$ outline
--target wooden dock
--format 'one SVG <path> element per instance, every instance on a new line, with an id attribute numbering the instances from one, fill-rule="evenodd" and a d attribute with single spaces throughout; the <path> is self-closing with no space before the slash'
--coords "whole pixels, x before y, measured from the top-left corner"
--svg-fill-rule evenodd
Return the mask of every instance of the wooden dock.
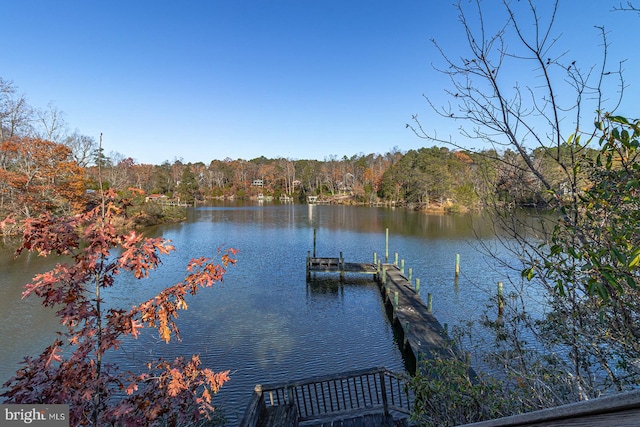
<path id="1" fill-rule="evenodd" d="M 386 426 L 393 427 L 409 425 L 408 419 L 414 400 L 413 392 L 408 385 L 406 375 L 391 372 L 384 368 L 374 368 L 272 385 L 257 385 L 240 427 L 286 426 L 304 426 L 313 427 L 330 426 L 353 427 Z M 341 254 L 336 258 L 316 257 L 314 234 L 314 251 L 308 253 L 306 263 L 307 280 L 318 274 L 339 274 L 342 281 L 346 274 L 370 274 L 379 285 L 384 302 L 395 329 L 402 332 L 401 344 L 404 355 L 413 357 L 414 371 L 421 359 L 439 353 L 446 356 L 451 347 L 444 329 L 433 315 L 429 307 L 420 297 L 418 280 L 414 288 L 411 278 L 404 275 L 404 261 L 399 268 L 396 260 L 395 264 L 381 263 L 374 254 L 374 263 L 360 263 L 346 262 Z M 407 365 L 412 366 L 409 358 Z"/>
<path id="2" fill-rule="evenodd" d="M 420 295 L 398 266 L 391 264 L 382 264 L 383 273 L 379 275 L 378 280 L 385 303 L 389 307 L 394 324 L 402 330 L 404 353 L 410 351 L 416 364 L 423 358 L 431 358 L 433 354 L 437 353 L 443 356 L 452 356 L 451 349 L 451 344 L 446 332 L 440 323 L 432 313 L 429 305 L 425 304 Z"/>
<path id="3" fill-rule="evenodd" d="M 339 273 L 342 280 L 346 273 L 363 274 L 372 274 L 380 287 L 385 305 L 389 308 L 392 321 L 397 328 L 402 332 L 402 344 L 405 355 L 409 354 L 413 358 L 408 365 L 416 369 L 419 359 L 431 357 L 433 353 L 445 354 L 451 347 L 445 330 L 432 313 L 429 306 L 421 298 L 419 292 L 408 277 L 404 274 L 403 269 L 394 264 L 383 263 L 357 263 L 345 262 L 342 254 L 337 258 L 329 258 L 313 257 L 309 254 L 307 258 L 307 276 L 308 280 L 314 273 Z"/>

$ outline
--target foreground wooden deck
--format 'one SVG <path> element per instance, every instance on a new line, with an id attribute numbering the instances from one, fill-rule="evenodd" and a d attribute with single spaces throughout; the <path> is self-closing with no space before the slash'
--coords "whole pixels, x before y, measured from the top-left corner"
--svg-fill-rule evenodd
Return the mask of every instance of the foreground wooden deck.
<path id="1" fill-rule="evenodd" d="M 316 424 L 305 424 L 309 427 L 407 427 L 408 425 L 406 419 L 393 420 L 393 417 L 382 414 L 371 414 L 367 415 L 363 415 L 350 418 L 331 421 L 327 421 Z"/>
<path id="2" fill-rule="evenodd" d="M 256 386 L 250 403 L 240 424 L 241 427 L 292 426 L 308 426 L 312 427 L 325 426 L 361 427 L 372 426 L 408 426 L 407 421 L 413 399 L 409 389 L 406 385 L 407 378 L 402 374 L 397 374 L 382 368 L 353 371 L 270 385 L 260 385 Z"/>
<path id="3" fill-rule="evenodd" d="M 640 426 L 640 390 L 617 394 L 594 399 L 541 410 L 533 412 L 465 425 L 460 427 L 550 427 L 554 426 L 595 427 L 635 427 Z"/>

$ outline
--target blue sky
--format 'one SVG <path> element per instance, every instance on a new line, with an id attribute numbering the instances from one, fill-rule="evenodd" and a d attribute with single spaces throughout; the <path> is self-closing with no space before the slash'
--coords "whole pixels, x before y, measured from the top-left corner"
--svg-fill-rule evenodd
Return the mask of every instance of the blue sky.
<path id="1" fill-rule="evenodd" d="M 64 112 L 69 128 L 97 139 L 103 133 L 105 152 L 118 152 L 141 163 L 160 164 L 163 160 L 193 162 L 227 158 L 284 157 L 292 159 L 317 159 L 387 152 L 396 147 L 404 151 L 434 144 L 417 138 L 404 125 L 417 113 L 427 128 L 437 130 L 439 135 L 457 135 L 459 123 L 445 121 L 433 114 L 422 95 L 429 95 L 436 103 L 447 103 L 443 90 L 447 80 L 432 67 L 442 63 L 430 40 L 435 39 L 454 57 L 463 56 L 466 45 L 456 10 L 449 0 L 223 0 L 172 1 L 150 0 L 69 1 L 65 0 L 0 0 L 0 38 L 4 47 L 0 60 L 0 77 L 13 82 L 33 106 L 43 108 L 50 102 Z M 570 51 L 582 65 L 596 62 L 600 54 L 598 33 L 593 25 L 604 25 L 609 32 L 610 61 L 626 59 L 627 100 L 621 111 L 632 116 L 638 112 L 629 110 L 639 95 L 640 60 L 637 56 L 639 15 L 609 11 L 620 1 L 600 0 L 562 0 L 555 33 L 562 34 L 557 51 Z M 483 1 L 488 26 L 504 22 L 499 0 Z M 511 73 L 526 73 L 533 70 L 515 70 Z M 549 1 L 539 0 L 541 7 Z"/>

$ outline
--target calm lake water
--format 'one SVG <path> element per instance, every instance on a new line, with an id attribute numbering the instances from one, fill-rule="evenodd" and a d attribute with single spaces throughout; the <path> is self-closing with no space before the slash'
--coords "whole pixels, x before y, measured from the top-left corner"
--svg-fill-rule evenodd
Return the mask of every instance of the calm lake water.
<path id="1" fill-rule="evenodd" d="M 176 283 L 184 277 L 186 263 L 190 258 L 214 253 L 219 246 L 238 248 L 237 265 L 228 269 L 224 282 L 201 292 L 197 298 L 189 300 L 189 309 L 180 314 L 179 323 L 183 340 L 166 345 L 150 332 L 129 343 L 127 350 L 113 359 L 124 367 L 136 370 L 151 357 L 199 354 L 203 364 L 217 371 L 231 370 L 231 379 L 216 397 L 217 405 L 222 406 L 231 425 L 237 425 L 256 384 L 277 382 L 376 366 L 402 371 L 405 366 L 376 285 L 369 276 L 347 275 L 344 284 L 335 276 L 323 276 L 307 283 L 305 268 L 306 253 L 313 249 L 313 230 L 317 229 L 317 256 L 337 257 L 342 251 L 347 262 L 373 262 L 373 252 L 384 258 L 385 230 L 389 229 L 390 261 L 397 253 L 413 271 L 413 278 L 420 278 L 423 299 L 432 292 L 435 317 L 450 327 L 477 318 L 485 311 L 488 300 L 495 293 L 497 281 L 503 281 L 509 272 L 478 252 L 478 239 L 499 252 L 500 248 L 488 222 L 478 217 L 429 215 L 398 209 L 336 206 L 266 205 L 226 205 L 190 209 L 185 223 L 157 227 L 146 231 L 151 236 L 161 235 L 173 241 L 178 251 L 163 259 L 163 264 L 148 280 L 139 282 L 125 276 L 104 296 L 107 301 L 123 308 L 149 298 L 165 286 Z M 16 370 L 23 356 L 37 354 L 53 340 L 56 326 L 52 313 L 41 308 L 38 299 L 20 300 L 21 287 L 37 273 L 52 267 L 55 261 L 26 254 L 14 260 L 11 247 L 0 248 L 0 343 L 0 381 L 5 382 Z M 461 265 L 460 278 L 454 280 L 455 255 L 460 253 Z"/>

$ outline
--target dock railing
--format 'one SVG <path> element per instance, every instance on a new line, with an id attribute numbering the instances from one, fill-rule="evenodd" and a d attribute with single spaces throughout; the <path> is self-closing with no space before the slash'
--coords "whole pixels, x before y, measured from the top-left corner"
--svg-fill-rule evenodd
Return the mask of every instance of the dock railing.
<path id="1" fill-rule="evenodd" d="M 381 413 L 398 417 L 409 417 L 413 402 L 413 394 L 407 385 L 406 376 L 382 368 L 371 368 L 371 369 L 352 371 L 339 374 L 315 377 L 302 380 L 270 385 L 256 385 L 252 399 L 240 424 L 241 427 L 255 427 L 262 413 L 271 407 L 292 405 L 296 408 L 300 425 L 307 421 L 341 419 L 364 414 Z"/>

